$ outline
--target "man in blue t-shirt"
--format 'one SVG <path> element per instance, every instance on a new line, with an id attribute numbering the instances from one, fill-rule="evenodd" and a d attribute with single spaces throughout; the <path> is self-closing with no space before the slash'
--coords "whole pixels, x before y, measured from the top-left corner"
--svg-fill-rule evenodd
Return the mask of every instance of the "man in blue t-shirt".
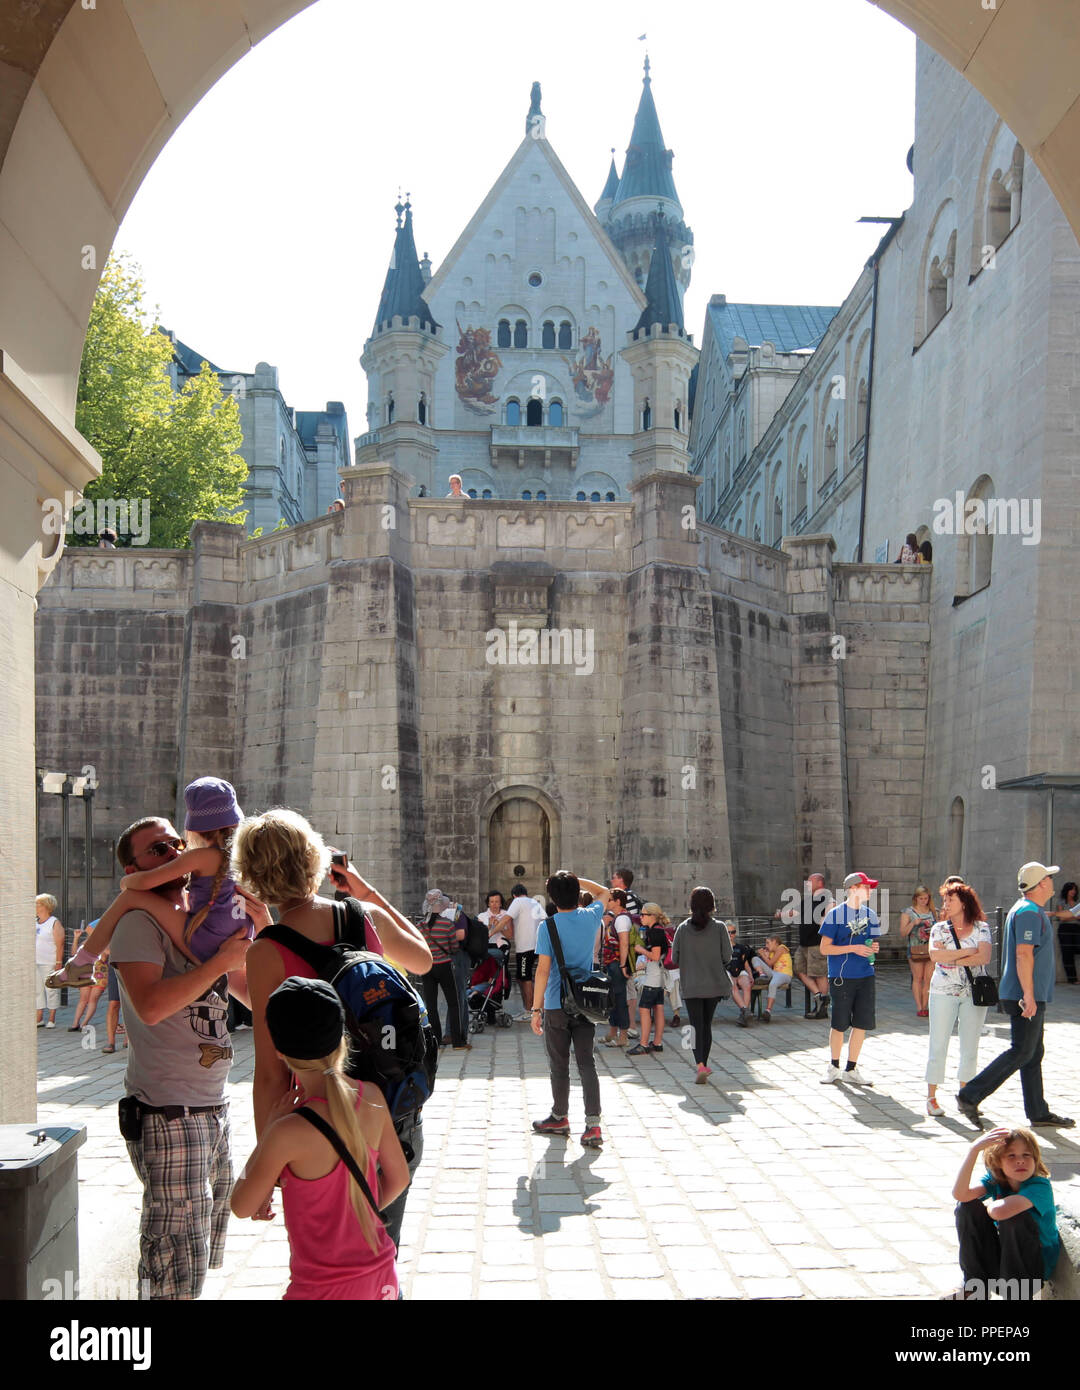
<path id="1" fill-rule="evenodd" d="M 531 1021 L 534 1034 L 545 1037 L 553 1099 L 551 1114 L 545 1120 L 532 1123 L 536 1133 L 569 1136 L 569 1056 L 573 1047 L 584 1095 L 586 1127 L 581 1140 L 585 1147 L 601 1148 L 599 1082 L 593 1054 L 595 1026 L 584 1019 L 568 1017 L 561 1005 L 561 976 L 547 920 L 539 926 L 536 944 L 535 997 L 542 999 L 543 1008 L 533 1007 Z M 556 905 L 555 926 L 567 970 L 576 979 L 592 971 L 594 943 L 610 893 L 603 885 L 578 877 L 564 869 L 549 877 L 546 887 L 549 899 Z M 582 889 L 593 894 L 594 900 L 587 908 L 578 907 Z"/>
<path id="2" fill-rule="evenodd" d="M 1033 861 L 1023 865 L 1018 874 L 1019 899 L 1008 913 L 1002 945 L 1002 972 L 998 995 L 1011 1023 L 1010 1047 L 961 1088 L 957 1096 L 958 1109 L 975 1125 L 983 1127 L 978 1105 L 1016 1071 L 1020 1072 L 1025 1111 L 1033 1127 L 1075 1128 L 1075 1120 L 1053 1114 L 1044 1097 L 1041 1065 L 1044 1051 L 1043 1034 L 1046 1005 L 1053 1000 L 1055 973 L 1055 950 L 1052 924 L 1044 908 L 1053 895 L 1053 876 L 1060 868 Z"/>
<path id="3" fill-rule="evenodd" d="M 822 1080 L 823 1084 L 847 1081 L 860 1086 L 872 1085 L 859 1070 L 857 1065 L 866 1032 L 875 1028 L 875 988 L 874 957 L 879 949 L 880 923 L 876 913 L 867 906 L 872 890 L 877 888 L 879 882 L 857 871 L 845 878 L 846 901 L 831 908 L 826 914 L 820 928 L 821 952 L 827 958 L 831 1001 L 830 1061 Z M 851 1028 L 846 1069 L 841 1073 L 840 1064 L 845 1030 Z"/>

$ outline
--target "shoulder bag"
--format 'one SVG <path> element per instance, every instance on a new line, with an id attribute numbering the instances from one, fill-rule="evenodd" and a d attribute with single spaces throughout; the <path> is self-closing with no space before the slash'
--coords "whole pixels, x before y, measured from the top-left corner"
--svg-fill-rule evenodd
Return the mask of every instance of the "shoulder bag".
<path id="1" fill-rule="evenodd" d="M 998 992 L 995 980 L 986 973 L 976 977 L 966 964 L 963 968 L 966 974 L 971 988 L 973 1004 L 979 1007 L 989 1007 L 998 1004 Z M 961 949 L 957 931 L 950 925 L 950 930 L 957 948 Z"/>
<path id="2" fill-rule="evenodd" d="M 553 917 L 547 917 L 546 923 L 560 973 L 560 1004 L 568 1019 L 594 1024 L 607 1022 L 613 1006 L 611 982 L 606 973 L 595 969 L 591 970 L 580 979 L 572 978 L 567 969 L 557 928 Z"/>

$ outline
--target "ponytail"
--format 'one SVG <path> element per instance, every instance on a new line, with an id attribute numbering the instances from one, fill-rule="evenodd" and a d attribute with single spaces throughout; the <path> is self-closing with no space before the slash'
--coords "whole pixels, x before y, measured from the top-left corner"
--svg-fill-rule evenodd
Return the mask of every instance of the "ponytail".
<path id="1" fill-rule="evenodd" d="M 710 923 L 712 914 L 715 909 L 715 899 L 711 890 L 703 885 L 694 889 L 690 896 L 690 919 L 691 925 L 700 930 Z"/>
<path id="2" fill-rule="evenodd" d="M 369 1169 L 370 1151 L 362 1130 L 356 1108 L 357 1094 L 345 1077 L 342 1069 L 348 1054 L 348 1041 L 344 1038 L 334 1053 L 324 1058 L 303 1060 L 284 1058 L 290 1069 L 298 1074 L 315 1071 L 326 1074 L 326 1095 L 329 1121 L 344 1143 L 365 1178 Z M 381 1224 L 359 1185 L 349 1172 L 349 1197 L 365 1241 L 373 1252 L 377 1252 Z"/>
<path id="3" fill-rule="evenodd" d="M 194 916 L 189 918 L 184 933 L 184 944 L 189 945 L 194 933 L 203 922 L 214 905 L 230 866 L 233 838 L 236 826 L 209 832 L 208 838 L 212 837 L 214 847 L 219 851 L 220 861 L 212 882 L 208 901 Z"/>

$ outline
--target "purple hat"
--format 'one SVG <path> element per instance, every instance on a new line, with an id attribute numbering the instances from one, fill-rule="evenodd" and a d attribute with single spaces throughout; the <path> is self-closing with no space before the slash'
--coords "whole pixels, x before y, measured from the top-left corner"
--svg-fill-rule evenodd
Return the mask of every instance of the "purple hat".
<path id="1" fill-rule="evenodd" d="M 185 788 L 185 801 L 186 807 L 185 830 L 199 833 L 238 825 L 243 820 L 243 813 L 237 802 L 235 790 L 227 781 L 210 777 L 203 777 L 194 781 Z"/>

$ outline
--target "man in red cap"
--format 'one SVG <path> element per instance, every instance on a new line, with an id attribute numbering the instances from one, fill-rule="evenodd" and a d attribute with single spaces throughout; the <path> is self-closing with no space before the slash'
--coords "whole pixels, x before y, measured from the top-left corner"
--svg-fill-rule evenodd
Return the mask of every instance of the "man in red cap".
<path id="1" fill-rule="evenodd" d="M 861 1086 L 873 1085 L 860 1072 L 857 1065 L 866 1032 L 875 1028 L 875 985 L 874 958 L 879 948 L 880 923 L 876 913 L 867 905 L 872 891 L 879 882 L 857 872 L 845 877 L 846 902 L 833 907 L 825 916 L 820 931 L 822 954 L 827 958 L 831 1000 L 830 1061 L 822 1080 L 823 1085 L 845 1081 Z M 840 1063 L 845 1031 L 851 1027 L 846 1068 L 841 1072 Z"/>

